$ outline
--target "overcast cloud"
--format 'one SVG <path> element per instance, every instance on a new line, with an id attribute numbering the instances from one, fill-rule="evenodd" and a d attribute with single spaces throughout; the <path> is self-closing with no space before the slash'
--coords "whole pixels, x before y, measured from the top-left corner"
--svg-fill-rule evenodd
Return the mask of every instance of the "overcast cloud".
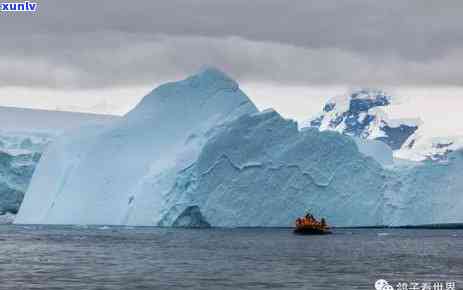
<path id="1" fill-rule="evenodd" d="M 150 90 L 161 83 L 183 78 L 207 66 L 216 66 L 238 80 L 244 90 L 260 108 L 274 107 L 286 117 L 304 120 L 320 110 L 327 97 L 348 92 L 350 88 L 367 87 L 383 88 L 392 95 L 409 98 L 410 102 L 393 111 L 394 117 L 421 117 L 424 121 L 424 130 L 435 136 L 446 134 L 463 134 L 463 119 L 460 112 L 463 104 L 463 2 L 458 0 L 440 1 L 300 0 L 139 0 L 135 1 L 101 0 L 64 1 L 60 0 L 41 0 L 36 14 L 1 13 L 0 21 L 0 105 L 123 114 L 132 108 Z"/>
<path id="2" fill-rule="evenodd" d="M 461 18 L 463 11 L 463 1 L 282 1 L 268 0 L 248 1 L 192 0 L 146 1 L 70 1 L 48 0 L 39 2 L 39 12 L 35 15 L 1 15 L 0 20 L 2 38 L 0 46 L 0 86 L 13 86 L 84 89 L 146 85 L 185 76 L 207 65 L 217 66 L 242 82 L 265 82 L 306 85 L 389 86 L 463 86 L 463 22 Z"/>

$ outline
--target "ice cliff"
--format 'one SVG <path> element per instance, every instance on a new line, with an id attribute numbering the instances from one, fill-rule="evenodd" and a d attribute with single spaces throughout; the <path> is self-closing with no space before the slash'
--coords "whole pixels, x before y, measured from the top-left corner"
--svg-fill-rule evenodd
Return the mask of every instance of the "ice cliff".
<path id="1" fill-rule="evenodd" d="M 127 224 L 156 224 L 163 209 L 164 196 L 175 184 L 177 174 L 194 164 L 206 140 L 220 124 L 238 117 L 244 114 L 256 112 L 256 108 L 239 88 L 237 83 L 215 69 L 208 69 L 199 74 L 180 82 L 162 85 L 146 96 L 137 107 L 120 120 L 110 126 L 87 127 L 76 131 L 54 142 L 38 167 L 17 219 L 18 223 L 30 223 Z"/>
<path id="2" fill-rule="evenodd" d="M 460 176 L 463 171 L 463 150 L 457 150 L 449 153 L 446 162 L 434 162 L 430 160 L 420 162 L 418 166 L 415 165 L 395 168 L 392 175 L 389 179 L 384 196 L 384 223 L 388 225 L 414 225 L 446 223 L 463 223 L 463 182 Z"/>
<path id="3" fill-rule="evenodd" d="M 8 107 L 0 107 L 0 224 L 5 223 L 10 223 L 18 211 L 35 169 L 43 153 L 49 144 L 57 135 L 71 128 L 81 126 L 88 123 L 107 123 L 118 117 L 92 114 L 86 114 L 66 112 L 58 112 L 42 110 Z"/>
<path id="4" fill-rule="evenodd" d="M 437 167 L 425 163 L 386 169 L 391 157 L 379 144 L 364 143 L 342 134 L 310 128 L 300 130 L 294 121 L 285 119 L 273 110 L 259 111 L 233 80 L 216 69 L 207 69 L 182 81 L 160 86 L 145 97 L 135 109 L 113 124 L 80 128 L 57 139 L 49 148 L 39 164 L 15 223 L 145 225 L 202 227 L 211 226 L 291 226 L 294 219 L 309 208 L 315 215 L 326 217 L 331 224 L 339 226 L 360 226 L 392 224 L 424 223 L 463 220 L 458 197 L 459 184 L 455 172 L 461 172 L 463 158 L 455 152 L 455 157 L 447 164 L 441 164 Z M 421 207 L 427 208 L 429 214 L 419 213 Z M 379 160 L 377 150 L 384 155 Z M 406 216 L 407 212 L 413 212 L 414 216 Z"/>
<path id="5" fill-rule="evenodd" d="M 375 224 L 381 222 L 381 212 L 377 210 L 384 182 L 384 177 L 379 164 L 359 153 L 353 140 L 335 133 L 321 133 L 313 129 L 298 131 L 296 122 L 282 118 L 277 112 L 271 110 L 244 116 L 228 124 L 208 141 L 194 164 L 177 175 L 175 186 L 168 191 L 160 225 L 169 225 L 185 206 L 193 204 L 198 206 L 207 221 L 216 226 L 289 226 L 295 218 L 309 208 L 316 214 L 328 217 L 331 222 L 339 225 L 362 224 L 366 220 Z"/>

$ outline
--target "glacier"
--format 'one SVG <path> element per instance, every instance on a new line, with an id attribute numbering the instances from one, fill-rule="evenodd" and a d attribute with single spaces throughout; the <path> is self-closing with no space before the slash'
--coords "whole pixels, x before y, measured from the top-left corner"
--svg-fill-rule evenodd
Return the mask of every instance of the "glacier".
<path id="1" fill-rule="evenodd" d="M 321 131 L 316 128 L 299 128 L 295 121 L 286 119 L 272 109 L 259 111 L 235 81 L 217 69 L 209 68 L 184 80 L 163 85 L 152 91 L 130 112 L 120 119 L 110 124 L 85 126 L 69 132 L 56 139 L 48 148 L 37 168 L 15 221 L 19 224 L 92 224 L 195 227 L 291 226 L 294 220 L 308 209 L 317 216 L 323 216 L 334 226 L 366 226 L 422 224 L 441 222 L 462 222 L 463 214 L 459 194 L 461 186 L 457 177 L 463 166 L 463 154 L 459 151 L 453 152 L 448 163 L 436 164 L 428 162 L 392 164 L 392 150 L 378 141 L 358 140 L 339 132 Z"/>

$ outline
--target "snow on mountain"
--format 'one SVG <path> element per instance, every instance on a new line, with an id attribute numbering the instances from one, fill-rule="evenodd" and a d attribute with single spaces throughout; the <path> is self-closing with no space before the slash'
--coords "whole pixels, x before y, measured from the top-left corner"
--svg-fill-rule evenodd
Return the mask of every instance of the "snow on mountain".
<path id="1" fill-rule="evenodd" d="M 389 119 L 384 108 L 393 104 L 395 99 L 380 90 L 361 89 L 348 94 L 330 99 L 325 105 L 322 113 L 310 120 L 303 123 L 301 127 L 315 127 L 322 131 L 331 130 L 363 140 L 373 140 L 380 141 L 388 145 L 392 150 L 395 158 L 417 161 L 431 160 L 440 162 L 447 160 L 448 154 L 463 147 L 463 136 L 445 137 L 425 137 L 421 132 L 423 122 L 418 119 Z M 366 154 L 373 157 L 372 150 L 362 145 L 361 150 L 365 149 Z M 380 162 L 387 161 L 383 151 L 380 155 Z"/>
<path id="2" fill-rule="evenodd" d="M 423 161 L 428 160 L 438 162 L 447 162 L 450 153 L 458 150 L 463 149 L 463 136 L 435 137 L 424 137 L 420 134 L 420 130 L 419 130 L 407 140 L 401 150 L 396 151 L 394 154 L 395 158 L 406 159 L 416 161 Z"/>
<path id="3" fill-rule="evenodd" d="M 421 123 L 421 120 L 412 119 L 408 120 L 402 119 L 401 120 L 389 119 L 383 108 L 388 106 L 393 102 L 393 98 L 380 90 L 363 89 L 358 90 L 346 95 L 336 97 L 329 100 L 325 105 L 322 113 L 311 120 L 304 122 L 301 127 L 315 127 L 322 131 L 327 130 L 333 130 L 351 136 L 371 140 L 378 140 L 383 142 L 390 146 L 392 150 L 399 150 L 411 135 L 417 130 Z"/>
<path id="4" fill-rule="evenodd" d="M 39 164 L 18 215 L 15 223 L 149 225 L 172 226 L 291 226 L 295 218 L 309 208 L 316 216 L 325 216 L 332 225 L 340 226 L 397 225 L 463 221 L 463 207 L 458 196 L 462 185 L 457 177 L 463 166 L 463 159 L 460 152 L 451 153 L 450 163 L 431 166 L 428 162 L 410 166 L 383 167 L 377 160 L 375 150 L 385 151 L 369 142 L 357 142 L 351 137 L 328 130 L 320 131 L 316 128 L 299 129 L 294 121 L 285 119 L 273 110 L 258 112 L 255 106 L 239 88 L 237 83 L 216 69 L 208 69 L 182 81 L 161 86 L 146 96 L 137 107 L 120 120 L 110 125 L 90 126 L 65 134 L 50 145 Z M 353 109 L 361 113 L 390 99 L 355 98 Z M 359 131 L 371 133 L 369 125 Z M 375 159 L 363 153 L 369 150 Z M 386 164 L 391 157 L 383 156 Z M 407 211 L 413 213 L 412 217 L 406 216 Z M 343 121 L 347 128 L 352 123 Z"/>

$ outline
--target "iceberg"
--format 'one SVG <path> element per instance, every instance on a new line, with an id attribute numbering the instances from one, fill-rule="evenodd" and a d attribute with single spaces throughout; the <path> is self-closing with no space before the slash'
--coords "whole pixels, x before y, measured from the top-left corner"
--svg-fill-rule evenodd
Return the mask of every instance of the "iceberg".
<path id="1" fill-rule="evenodd" d="M 57 111 L 38 109 L 33 109 L 25 108 L 0 106 L 0 130 L 4 132 L 21 133 L 27 134 L 31 133 L 35 135 L 39 133 L 50 135 L 55 135 L 60 134 L 68 130 L 92 123 L 107 123 L 118 119 L 118 116 L 64 111 Z"/>
<path id="2" fill-rule="evenodd" d="M 420 225 L 454 223 L 463 223 L 463 182 L 460 176 L 463 171 L 463 152 L 461 149 L 449 153 L 446 162 L 435 162 L 431 160 L 420 162 L 416 165 L 412 164 L 406 164 L 403 166 L 399 166 L 392 171 L 393 174 L 389 181 L 384 194 L 384 218 L 385 224 L 394 226 L 403 225 Z"/>
<path id="3" fill-rule="evenodd" d="M 337 225 L 347 225 L 369 223 L 376 224 L 381 223 L 381 212 L 377 210 L 382 198 L 382 188 L 384 184 L 382 168 L 376 161 L 361 154 L 353 140 L 334 132 L 320 132 L 314 129 L 299 131 L 294 121 L 284 119 L 276 111 L 266 111 L 243 116 L 229 123 L 206 143 L 197 160 L 193 165 L 177 175 L 175 185 L 167 193 L 164 205 L 162 225 L 171 225 L 176 216 L 188 206 L 196 205 L 209 223 L 214 226 L 230 227 L 245 226 L 291 226 L 296 217 L 302 215 L 308 207 L 314 214 L 327 217 L 330 222 Z"/>
<path id="4" fill-rule="evenodd" d="M 47 145 L 49 141 L 48 135 L 40 134 L 18 134 L 0 132 L 0 225 L 4 220 L 9 221 L 18 211 L 30 181 L 35 168 L 40 159 L 42 151 Z"/>
<path id="5" fill-rule="evenodd" d="M 393 153 L 392 149 L 386 144 L 384 142 L 376 140 L 371 140 L 359 138 L 354 137 L 353 139 L 357 145 L 358 149 L 361 153 L 374 159 L 384 167 L 389 167 L 394 166 L 394 162 Z"/>
<path id="6" fill-rule="evenodd" d="M 339 132 L 308 127 L 299 130 L 296 122 L 284 118 L 274 110 L 259 111 L 239 87 L 235 81 L 216 69 L 210 68 L 184 80 L 163 85 L 150 92 L 130 113 L 110 124 L 86 126 L 63 135 L 50 145 L 38 166 L 15 221 L 20 224 L 92 224 L 194 227 L 289 226 L 309 208 L 315 216 L 323 216 L 334 226 L 365 226 L 419 224 L 437 222 L 463 220 L 462 204 L 455 202 L 460 185 L 456 177 L 463 164 L 461 153 L 455 152 L 448 164 L 441 164 L 437 167 L 427 163 L 409 165 L 391 166 L 392 150 L 382 143 L 358 140 Z M 433 215 L 420 213 L 422 207 Z"/>
<path id="7" fill-rule="evenodd" d="M 257 112 L 256 107 L 239 88 L 237 83 L 216 69 L 206 69 L 201 73 L 180 82 L 162 85 L 143 98 L 139 105 L 121 119 L 108 126 L 92 126 L 78 129 L 56 140 L 50 147 L 38 167 L 16 221 L 18 223 L 108 224 L 156 224 L 159 213 L 162 209 L 163 196 L 174 184 L 176 174 L 192 165 L 195 161 L 209 135 L 222 123 L 247 113 Z"/>
<path id="8" fill-rule="evenodd" d="M 15 215 L 18 211 L 33 174 L 42 154 L 55 137 L 67 130 L 87 124 L 92 123 L 107 123 L 118 117 L 92 114 L 87 114 L 67 112 L 60 112 L 20 108 L 10 107 L 0 107 L 0 220 L 0 224 L 13 220 Z"/>

